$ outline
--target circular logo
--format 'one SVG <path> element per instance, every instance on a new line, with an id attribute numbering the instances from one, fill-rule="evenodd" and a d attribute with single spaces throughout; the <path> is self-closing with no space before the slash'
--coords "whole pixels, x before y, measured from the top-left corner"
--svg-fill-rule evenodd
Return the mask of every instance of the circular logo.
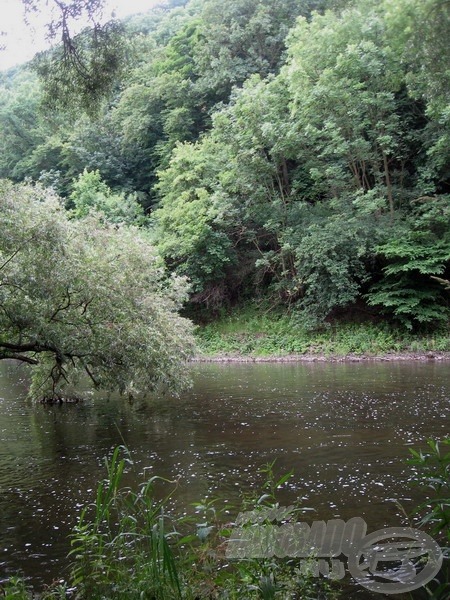
<path id="1" fill-rule="evenodd" d="M 395 594 L 411 591 L 420 587 L 433 579 L 441 567 L 443 560 L 443 553 L 436 541 L 424 532 L 409 528 L 386 528 L 374 532 L 362 538 L 348 557 L 348 568 L 352 576 L 360 585 L 372 591 L 387 594 Z"/>

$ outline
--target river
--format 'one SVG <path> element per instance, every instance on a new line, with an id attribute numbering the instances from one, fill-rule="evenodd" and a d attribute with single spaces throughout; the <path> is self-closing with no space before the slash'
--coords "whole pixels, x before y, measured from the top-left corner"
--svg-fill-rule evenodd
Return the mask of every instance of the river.
<path id="1" fill-rule="evenodd" d="M 130 450 L 137 478 L 155 474 L 179 480 L 174 500 L 177 509 L 186 510 L 192 502 L 217 496 L 238 507 L 241 493 L 258 493 L 265 479 L 259 468 L 276 459 L 275 471 L 281 475 L 292 469 L 295 473 L 280 492 L 280 502 L 287 505 L 296 499 L 316 512 L 307 513 L 309 519 L 349 518 L 360 515 L 367 521 L 369 530 L 406 525 L 399 501 L 407 512 L 424 497 L 423 491 L 411 485 L 412 469 L 405 463 L 409 447 L 423 446 L 426 436 L 442 437 L 450 432 L 450 362 L 402 362 L 251 364 L 192 364 L 193 388 L 180 398 L 155 398 L 130 404 L 119 397 L 89 394 L 82 404 L 51 406 L 35 405 L 26 400 L 27 371 L 11 363 L 0 363 L 0 580 L 13 572 L 21 572 L 37 584 L 65 576 L 69 546 L 67 537 L 84 503 L 93 501 L 97 482 L 105 475 L 104 458 L 117 445 L 125 443 Z M 135 476 L 130 474 L 127 482 L 132 484 Z"/>

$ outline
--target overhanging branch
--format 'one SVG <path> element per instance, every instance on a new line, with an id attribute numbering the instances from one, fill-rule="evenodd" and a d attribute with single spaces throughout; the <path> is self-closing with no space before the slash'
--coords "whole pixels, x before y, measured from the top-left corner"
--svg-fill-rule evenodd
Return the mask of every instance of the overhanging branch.
<path id="1" fill-rule="evenodd" d="M 33 365 L 37 365 L 39 362 L 38 360 L 24 355 L 23 354 L 7 353 L 0 353 L 0 360 L 8 359 L 12 359 L 20 361 L 29 364 Z"/>

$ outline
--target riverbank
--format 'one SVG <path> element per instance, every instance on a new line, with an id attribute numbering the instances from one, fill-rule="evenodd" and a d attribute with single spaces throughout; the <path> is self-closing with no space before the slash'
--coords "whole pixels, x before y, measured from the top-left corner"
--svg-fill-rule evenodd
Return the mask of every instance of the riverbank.
<path id="1" fill-rule="evenodd" d="M 202 363 L 208 362 L 221 363 L 281 363 L 304 362 L 333 362 L 337 363 L 346 362 L 392 361 L 450 361 L 450 352 L 440 353 L 434 353 L 430 352 L 426 354 L 422 353 L 405 353 L 401 354 L 365 355 L 352 354 L 344 355 L 333 355 L 293 354 L 277 356 L 255 356 L 233 355 L 215 355 L 209 356 L 197 355 L 190 361 Z"/>
<path id="2" fill-rule="evenodd" d="M 279 312 L 263 312 L 252 306 L 236 310 L 205 325 L 198 326 L 196 333 L 198 352 L 193 361 L 198 362 L 345 362 L 414 360 L 419 361 L 450 360 L 450 328 L 444 327 L 439 331 L 415 333 L 399 327 L 395 327 L 383 320 L 333 321 L 319 330 L 312 331 L 305 328 L 294 316 Z"/>

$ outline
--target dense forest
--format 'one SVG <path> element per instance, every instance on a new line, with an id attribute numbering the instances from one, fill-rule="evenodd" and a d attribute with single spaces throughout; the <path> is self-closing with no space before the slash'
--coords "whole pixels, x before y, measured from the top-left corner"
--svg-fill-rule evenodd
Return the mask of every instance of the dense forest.
<path id="1" fill-rule="evenodd" d="M 258 298 L 289 309 L 307 327 L 315 327 L 350 307 L 384 316 L 411 329 L 436 327 L 449 319 L 450 197 L 450 3 L 439 0 L 189 0 L 174 0 L 125 21 L 117 43 L 122 61 L 108 82 L 108 91 L 89 104 L 75 86 L 61 86 L 57 49 L 0 75 L 0 177 L 17 182 L 35 182 L 61 195 L 72 219 L 99 212 L 107 222 L 143 227 L 170 271 L 190 281 L 189 315 L 211 314 Z M 86 57 L 95 62 L 95 50 L 85 48 Z"/>

